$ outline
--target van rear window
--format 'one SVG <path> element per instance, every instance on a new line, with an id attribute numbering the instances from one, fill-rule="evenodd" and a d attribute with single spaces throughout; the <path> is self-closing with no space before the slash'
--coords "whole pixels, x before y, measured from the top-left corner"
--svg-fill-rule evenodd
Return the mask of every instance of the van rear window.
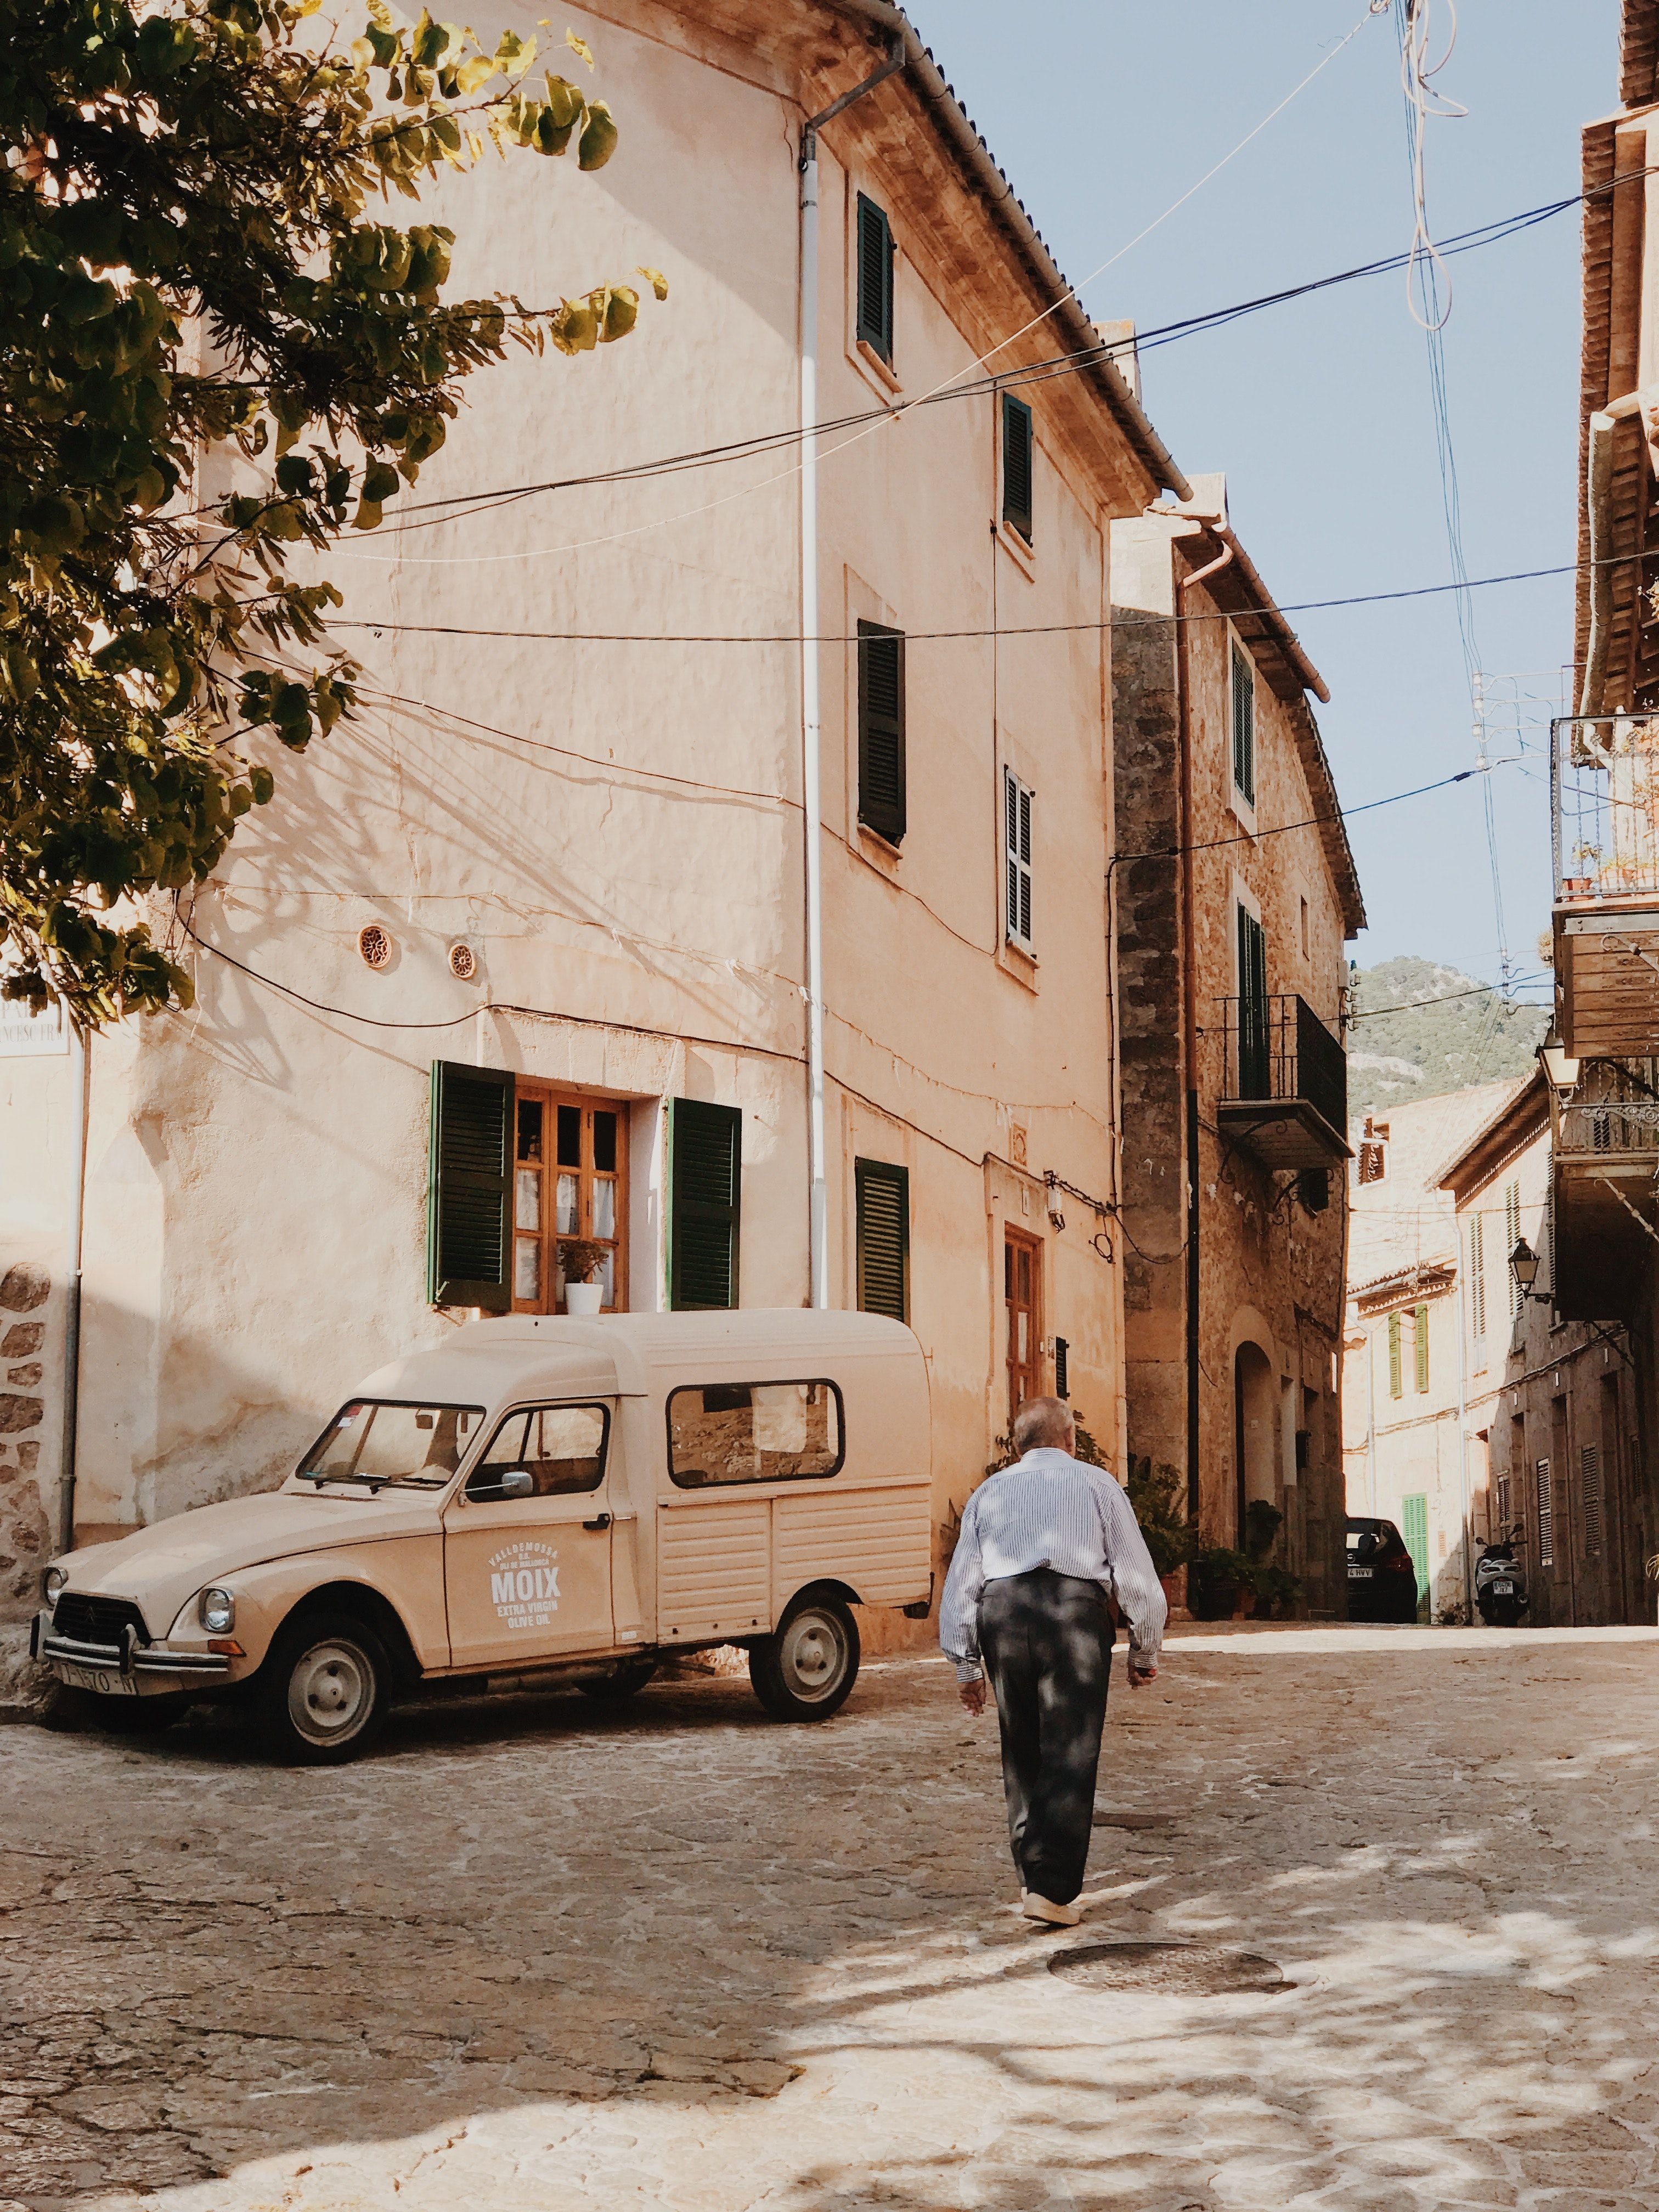
<path id="1" fill-rule="evenodd" d="M 669 1473 L 677 1487 L 690 1488 L 833 1476 L 845 1457 L 842 1406 L 839 1388 L 828 1379 L 800 1382 L 708 1385 L 676 1389 L 668 1399 Z"/>

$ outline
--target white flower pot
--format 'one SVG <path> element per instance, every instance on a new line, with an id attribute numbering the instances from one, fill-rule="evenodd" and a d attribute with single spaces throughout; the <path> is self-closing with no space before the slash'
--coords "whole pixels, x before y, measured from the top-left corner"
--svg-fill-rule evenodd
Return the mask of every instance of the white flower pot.
<path id="1" fill-rule="evenodd" d="M 601 1310 L 603 1287 L 599 1283 L 567 1282 L 565 1288 L 565 1298 L 568 1315 L 572 1317 L 598 1316 Z"/>

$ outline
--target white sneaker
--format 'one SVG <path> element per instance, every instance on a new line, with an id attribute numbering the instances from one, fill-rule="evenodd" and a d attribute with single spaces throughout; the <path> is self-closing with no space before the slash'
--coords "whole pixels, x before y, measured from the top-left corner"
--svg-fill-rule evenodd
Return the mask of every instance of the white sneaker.
<path id="1" fill-rule="evenodd" d="M 1082 1915 L 1073 1905 L 1054 1902 L 1027 1890 L 1022 1893 L 1021 1914 L 1029 1919 L 1057 1927 L 1072 1927 L 1079 1923 Z"/>

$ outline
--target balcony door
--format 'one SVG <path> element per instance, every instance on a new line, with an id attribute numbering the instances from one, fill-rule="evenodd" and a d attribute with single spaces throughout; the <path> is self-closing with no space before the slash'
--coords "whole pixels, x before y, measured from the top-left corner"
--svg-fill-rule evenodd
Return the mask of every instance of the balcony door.
<path id="1" fill-rule="evenodd" d="M 1238 1053 L 1239 1097 L 1245 1099 L 1263 1099 L 1272 1097 L 1270 1028 L 1264 931 L 1260 921 L 1240 903 L 1237 908 L 1238 1004 Z"/>
<path id="2" fill-rule="evenodd" d="M 1010 1433 L 1014 1415 L 1025 1400 L 1042 1394 L 1041 1364 L 1041 1240 L 1010 1228 L 1005 1231 L 1005 1291 L 1006 1312 L 1006 1357 Z"/>

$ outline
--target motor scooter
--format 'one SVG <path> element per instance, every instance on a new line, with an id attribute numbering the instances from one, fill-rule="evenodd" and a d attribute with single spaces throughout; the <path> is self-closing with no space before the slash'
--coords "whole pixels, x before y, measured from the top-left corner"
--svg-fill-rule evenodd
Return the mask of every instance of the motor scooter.
<path id="1" fill-rule="evenodd" d="M 1483 1622 L 1488 1626 L 1515 1627 L 1529 1602 L 1525 1571 L 1516 1557 L 1515 1532 L 1486 1544 L 1475 1564 L 1475 1602 Z"/>

